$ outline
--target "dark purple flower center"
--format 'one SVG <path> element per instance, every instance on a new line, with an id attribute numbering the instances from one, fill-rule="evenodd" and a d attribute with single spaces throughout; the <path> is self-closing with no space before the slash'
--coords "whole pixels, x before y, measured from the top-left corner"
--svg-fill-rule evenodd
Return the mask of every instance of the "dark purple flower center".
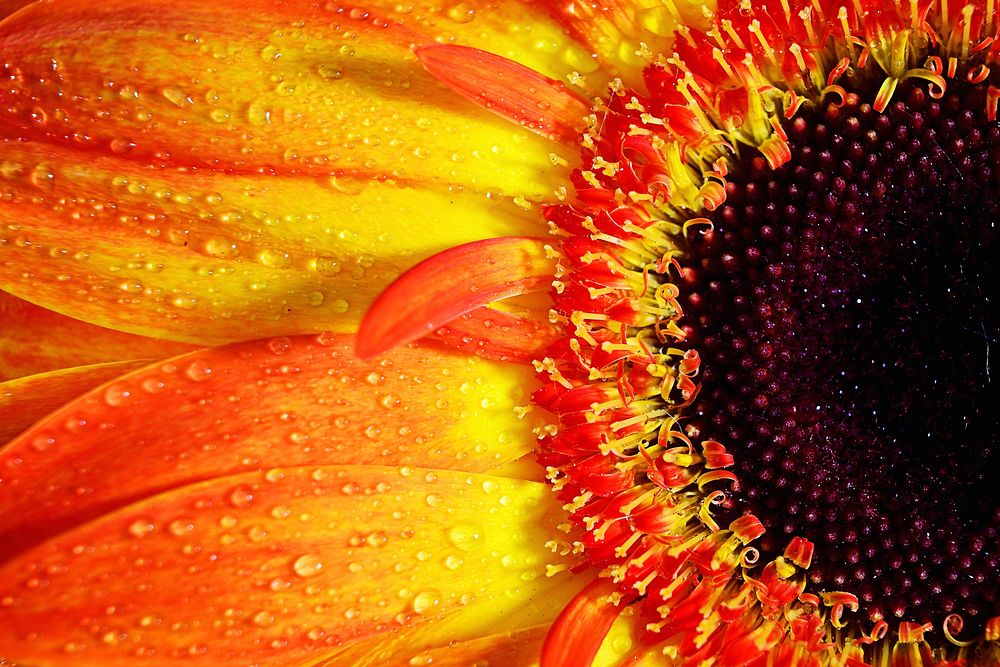
<path id="1" fill-rule="evenodd" d="M 985 87 L 951 81 L 943 99 L 932 99 L 925 84 L 902 84 L 884 114 L 870 108 L 876 90 L 857 88 L 841 107 L 835 98 L 816 108 L 805 108 L 785 124 L 793 158 L 773 172 L 759 154 L 744 148 L 729 175 L 727 202 L 710 214 L 715 231 L 691 239 L 685 264 L 690 270 L 684 292 L 685 323 L 703 359 L 702 390 L 687 424 L 702 437 L 722 440 L 734 451 L 740 484 L 731 502 L 734 512 L 754 512 L 769 529 L 760 546 L 774 556 L 794 534 L 815 541 L 818 550 L 810 575 L 814 591 L 847 590 L 858 595 L 868 615 L 940 623 L 948 612 L 960 613 L 970 629 L 1000 611 L 1000 263 L 1000 126 L 985 117 Z"/>

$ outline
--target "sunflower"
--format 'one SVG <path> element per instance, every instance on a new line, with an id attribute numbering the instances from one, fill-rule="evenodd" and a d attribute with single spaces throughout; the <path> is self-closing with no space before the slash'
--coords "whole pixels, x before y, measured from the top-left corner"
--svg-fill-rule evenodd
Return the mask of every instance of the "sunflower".
<path id="1" fill-rule="evenodd" d="M 0 657 L 32 664 L 357 664 L 1000 665 L 998 416 L 990 346 L 1000 326 L 995 290 L 1000 136 L 993 2 L 722 2 L 716 7 L 667 2 L 521 3 L 153 2 L 46 2 L 1 4 L 3 225 L 0 248 L 4 409 L 0 455 Z"/>

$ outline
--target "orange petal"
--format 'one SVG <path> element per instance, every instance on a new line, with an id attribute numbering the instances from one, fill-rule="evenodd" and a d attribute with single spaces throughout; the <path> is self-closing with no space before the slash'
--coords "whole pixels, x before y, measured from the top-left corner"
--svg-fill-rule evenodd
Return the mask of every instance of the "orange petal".
<path id="1" fill-rule="evenodd" d="M 99 325 L 143 335 L 211 345 L 269 335 L 354 330 L 368 305 L 402 270 L 445 248 L 483 238 L 540 231 L 541 218 L 510 203 L 497 202 L 471 192 L 455 192 L 366 181 L 330 184 L 324 179 L 154 170 L 122 159 L 29 142 L 3 145 L 4 159 L 21 166 L 12 181 L 0 177 L 0 196 L 5 197 L 0 224 L 0 288 L 47 308 Z M 39 182 L 32 164 L 43 154 L 50 159 L 43 169 L 54 178 Z"/>
<path id="2" fill-rule="evenodd" d="M 347 172 L 368 176 L 464 184 L 488 189 L 522 185 L 518 167 L 531 162 L 547 173 L 549 145 L 453 96 L 441 96 L 441 86 L 424 72 L 410 47 L 434 42 L 434 38 L 406 21 L 390 21 L 369 10 L 307 0 L 244 0 L 236 4 L 187 0 L 53 0 L 22 9 L 0 26 L 0 46 L 9 83 L 0 92 L 0 116 L 9 135 L 109 154 L 154 166 L 207 168 L 242 173 L 309 174 L 322 177 Z M 491 146 L 510 144 L 515 134 L 528 143 L 519 145 L 515 164 L 490 157 Z M 183 191 L 169 191 L 169 197 L 185 195 Z"/>
<path id="3" fill-rule="evenodd" d="M 331 654 L 338 646 L 461 609 L 470 614 L 501 614 L 520 606 L 550 586 L 543 572 L 552 555 L 543 546 L 559 519 L 558 505 L 544 484 L 460 472 L 373 466 L 313 466 L 245 473 L 180 488 L 127 507 L 53 538 L 0 567 L 0 593 L 5 615 L 4 657 L 27 663 L 126 665 L 175 665 L 181 658 L 215 666 L 256 664 L 292 665 Z"/>
<path id="4" fill-rule="evenodd" d="M 128 360 L 165 358 L 197 349 L 192 345 L 132 335 L 92 325 L 42 308 L 4 292 L 0 292 L 0 360 L 0 380 L 10 379 L 73 367 Z"/>
<path id="5" fill-rule="evenodd" d="M 543 357 L 545 350 L 560 337 L 558 331 L 548 323 L 484 306 L 471 311 L 451 321 L 434 332 L 433 339 L 451 347 L 485 358 L 508 362 L 527 363 Z"/>
<path id="6" fill-rule="evenodd" d="M 536 639 L 534 633 L 549 626 L 561 610 L 581 589 L 583 582 L 567 569 L 541 582 L 533 582 L 536 593 L 523 605 L 515 609 L 495 603 L 488 608 L 479 607 L 474 614 L 462 609 L 438 618 L 434 622 L 412 626 L 361 641 L 319 663 L 316 667 L 380 667 L 387 665 L 454 664 L 473 665 L 486 658 L 484 653 L 496 651 L 498 660 L 489 662 L 498 665 L 529 665 L 537 662 L 544 633 Z M 520 649 L 508 644 L 508 640 L 518 636 L 526 644 Z M 509 651 L 517 651 L 518 660 L 499 660 L 500 655 L 507 655 Z M 532 634 L 520 634 L 527 629 Z"/>
<path id="7" fill-rule="evenodd" d="M 466 667 L 478 665 L 508 665 L 520 667 L 530 667 L 537 664 L 537 660 L 548 625 L 544 624 L 516 631 L 500 633 L 464 641 L 453 641 L 443 646 L 421 649 L 416 645 L 394 654 L 376 649 L 360 661 L 334 659 L 325 663 L 326 667 L 411 667 L 415 665 L 431 665 L 435 667 Z"/>
<path id="8" fill-rule="evenodd" d="M 585 124 L 584 119 L 590 112 L 589 105 L 560 82 L 546 77 L 523 65 L 489 52 L 462 46 L 442 45 L 418 49 L 417 54 L 426 69 L 456 92 L 486 109 L 548 138 L 576 144 Z"/>
<path id="9" fill-rule="evenodd" d="M 460 316 L 494 301 L 543 287 L 551 282 L 555 266 L 548 256 L 544 240 L 524 237 L 505 237 L 471 243 L 449 249 L 425 260 L 408 271 L 389 287 L 374 303 L 362 321 L 358 336 L 358 354 L 364 358 L 423 337 Z"/>
<path id="10" fill-rule="evenodd" d="M 68 368 L 20 378 L 0 383 L 0 444 L 4 443 L 52 411 L 87 391 L 119 376 L 147 365 L 149 361 L 135 360 Z"/>
<path id="11" fill-rule="evenodd" d="M 513 407 L 526 401 L 532 375 L 529 368 L 490 362 L 460 354 L 404 346 L 370 363 L 353 358 L 354 338 L 344 334 L 249 342 L 197 352 L 132 373 L 59 409 L 0 449 L 0 555 L 12 553 L 78 523 L 154 493 L 199 480 L 268 467 L 352 463 L 411 465 L 484 472 L 521 456 L 533 448 L 535 419 L 517 419 Z"/>
<path id="12" fill-rule="evenodd" d="M 609 601 L 608 596 L 616 592 L 618 588 L 609 579 L 598 578 L 580 592 L 562 612 L 549 631 L 542 648 L 541 667 L 587 667 L 592 664 L 612 626 L 621 614 L 623 609 Z"/>

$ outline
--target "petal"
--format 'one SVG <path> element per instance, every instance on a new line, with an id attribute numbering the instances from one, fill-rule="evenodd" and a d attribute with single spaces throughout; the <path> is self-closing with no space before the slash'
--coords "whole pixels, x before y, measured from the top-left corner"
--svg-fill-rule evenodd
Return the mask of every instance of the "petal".
<path id="1" fill-rule="evenodd" d="M 585 123 L 584 119 L 590 112 L 589 105 L 560 82 L 544 76 L 516 62 L 482 50 L 453 45 L 443 45 L 421 48 L 416 54 L 430 73 L 460 95 L 498 115 L 530 129 L 543 136 L 576 145 Z"/>
<path id="2" fill-rule="evenodd" d="M 474 657 L 495 651 L 502 656 L 512 650 L 525 659 L 493 662 L 499 665 L 529 665 L 539 657 L 542 637 L 534 637 L 540 628 L 545 630 L 562 608 L 582 588 L 579 579 L 567 570 L 541 581 L 533 582 L 535 593 L 522 606 L 514 609 L 507 603 L 494 602 L 487 608 L 480 607 L 475 614 L 460 610 L 427 623 L 408 627 L 359 642 L 321 662 L 315 667 L 372 667 L 388 665 L 434 665 L 455 663 L 467 665 L 477 664 Z M 520 648 L 511 645 L 516 638 L 525 643 Z"/>
<path id="3" fill-rule="evenodd" d="M 331 667 L 412 667 L 416 665 L 432 665 L 436 667 L 467 667 L 471 665 L 516 665 L 520 667 L 532 667 L 536 665 L 541 644 L 548 626 L 540 625 L 516 631 L 501 633 L 464 641 L 454 641 L 442 646 L 423 649 L 412 647 L 398 656 L 377 653 L 368 659 L 360 662 L 342 661 L 336 658 L 327 663 Z"/>
<path id="4" fill-rule="evenodd" d="M 12 84 L 0 91 L 4 119 L 12 135 L 121 156 L 150 165 L 221 169 L 246 173 L 302 173 L 324 176 L 345 171 L 391 178 L 455 183 L 534 194 L 525 172 L 548 171 L 551 143 L 503 122 L 455 96 L 442 95 L 443 87 L 424 72 L 410 47 L 433 41 L 429 35 L 366 10 L 304 0 L 207 3 L 196 0 L 152 0 L 138 4 L 124 0 L 58 0 L 27 7 L 0 27 L 0 49 Z M 516 142 L 519 149 L 512 164 L 490 157 L 491 147 Z"/>
<path id="5" fill-rule="evenodd" d="M 609 579 L 597 578 L 579 593 L 562 612 L 550 628 L 542 648 L 541 665 L 547 667 L 591 666 L 613 625 L 624 609 L 611 602 L 608 596 L 617 595 L 618 587 Z"/>
<path id="6" fill-rule="evenodd" d="M 21 142 L 3 147 L 13 178 L 5 180 L 0 170 L 0 195 L 6 196 L 0 226 L 0 288 L 44 307 L 98 325 L 144 335 L 211 345 L 267 335 L 353 330 L 373 298 L 410 265 L 442 249 L 483 238 L 540 231 L 541 219 L 510 203 L 495 202 L 474 193 L 407 187 L 386 183 L 355 181 L 349 194 L 319 179 L 152 170 L 114 157 L 95 156 L 82 151 Z M 44 168 L 53 179 L 39 182 L 33 164 L 42 153 L 52 159 Z"/>
<path id="7" fill-rule="evenodd" d="M 393 283 L 374 303 L 362 322 L 358 336 L 358 354 L 365 358 L 421 338 L 462 315 L 494 301 L 541 288 L 551 283 L 555 269 L 543 239 L 521 237 L 507 237 L 486 240 L 448 249 L 418 264 Z"/>
<path id="8" fill-rule="evenodd" d="M 145 368 L 86 395 L 47 416 L 0 451 L 0 555 L 12 553 L 66 528 L 135 500 L 194 481 L 268 467 L 350 463 L 409 465 L 485 472 L 523 455 L 533 447 L 535 419 L 517 419 L 513 407 L 528 400 L 525 391 L 532 379 L 531 369 L 422 348 L 402 348 L 371 363 L 353 358 L 354 338 L 344 334 L 249 342 L 197 352 Z"/>
<path id="9" fill-rule="evenodd" d="M 87 391 L 119 376 L 147 365 L 149 361 L 139 360 L 108 363 L 69 368 L 20 378 L 0 383 L 0 444 L 4 443 L 52 411 Z"/>
<path id="10" fill-rule="evenodd" d="M 9 617 L 4 656 L 18 661 L 105 664 L 173 664 L 182 657 L 213 665 L 292 665 L 331 652 L 334 647 L 456 610 L 517 608 L 546 585 L 545 562 L 553 557 L 542 546 L 560 517 L 557 504 L 544 484 L 460 472 L 403 469 L 375 466 L 325 466 L 246 473 L 181 488 L 130 506 L 54 538 L 0 567 L 0 596 Z"/>
<path id="11" fill-rule="evenodd" d="M 434 332 L 433 339 L 456 349 L 490 359 L 527 364 L 544 356 L 545 350 L 559 338 L 558 332 L 550 325 L 537 319 L 501 311 L 485 306 L 471 311 L 449 322 Z"/>
<path id="12" fill-rule="evenodd" d="M 0 321 L 4 322 L 0 330 L 0 379 L 10 379 L 73 367 L 128 360 L 166 358 L 197 349 L 188 344 L 136 336 L 91 325 L 37 306 L 0 291 Z"/>
<path id="13" fill-rule="evenodd" d="M 680 29 L 682 38 L 688 26 L 696 26 L 707 23 L 706 13 L 714 10 L 716 3 L 686 0 L 602 0 L 598 2 L 567 2 L 563 0 L 544 0 L 538 4 L 546 8 L 552 17 L 563 24 L 574 38 L 589 47 L 602 67 L 620 77 L 632 87 L 641 82 L 641 72 L 651 57 L 648 46 L 661 53 L 668 53 L 676 30 Z"/>

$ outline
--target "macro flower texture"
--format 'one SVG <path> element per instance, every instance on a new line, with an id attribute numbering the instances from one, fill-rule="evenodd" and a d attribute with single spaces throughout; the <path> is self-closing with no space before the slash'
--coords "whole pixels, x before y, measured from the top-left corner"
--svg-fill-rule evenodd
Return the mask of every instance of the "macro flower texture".
<path id="1" fill-rule="evenodd" d="M 549 0 L 369 1 L 356 5 L 335 0 L 0 0 L 0 542 L 0 665 L 376 665 L 780 667 L 992 667 L 1000 664 L 1000 384 L 994 382 L 1000 332 L 1000 126 L 999 19 L 994 0 Z"/>

